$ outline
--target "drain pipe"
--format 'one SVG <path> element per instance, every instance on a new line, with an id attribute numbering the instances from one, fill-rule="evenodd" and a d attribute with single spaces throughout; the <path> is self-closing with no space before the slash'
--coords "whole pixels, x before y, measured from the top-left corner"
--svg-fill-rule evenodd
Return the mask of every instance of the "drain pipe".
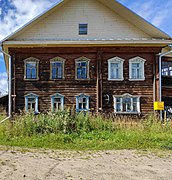
<path id="1" fill-rule="evenodd" d="M 172 53 L 172 50 L 170 50 L 170 51 L 162 53 L 159 54 L 159 100 L 161 103 L 162 99 L 162 57 L 171 53 Z M 160 119 L 162 122 L 162 109 L 160 112 Z"/>
<path id="2" fill-rule="evenodd" d="M 1 49 L 0 48 L 0 53 L 1 51 L 4 55 L 5 56 L 9 57 L 8 58 L 9 63 L 8 61 L 9 64 L 8 65 L 9 70 L 8 77 L 8 117 L 1 121 L 0 120 L 0 124 L 7 120 L 11 118 L 12 114 L 12 110 L 11 109 L 12 105 L 11 96 L 11 79 L 12 81 L 11 76 L 11 56 L 7 53 Z"/>

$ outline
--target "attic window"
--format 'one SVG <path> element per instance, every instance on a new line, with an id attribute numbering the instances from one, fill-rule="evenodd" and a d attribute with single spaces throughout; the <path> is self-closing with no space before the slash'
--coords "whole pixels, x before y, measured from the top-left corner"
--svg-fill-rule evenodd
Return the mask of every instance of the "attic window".
<path id="1" fill-rule="evenodd" d="M 88 24 L 79 24 L 79 35 L 87 35 L 88 28 Z"/>

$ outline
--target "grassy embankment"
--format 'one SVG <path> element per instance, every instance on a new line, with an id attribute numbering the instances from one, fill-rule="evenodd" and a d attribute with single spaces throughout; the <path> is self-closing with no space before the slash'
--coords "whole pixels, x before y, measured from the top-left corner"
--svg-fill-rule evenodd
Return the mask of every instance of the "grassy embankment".
<path id="1" fill-rule="evenodd" d="M 55 114 L 41 114 L 37 116 L 33 116 L 32 114 L 18 115 L 15 118 L 15 123 L 6 122 L 0 125 L 0 145 L 13 146 L 17 146 L 33 148 L 67 149 L 70 150 L 99 150 L 122 149 L 172 149 L 172 123 L 168 122 L 165 124 L 160 123 L 159 121 L 152 116 L 150 116 L 143 120 L 139 119 L 137 120 L 133 120 L 129 118 L 113 118 L 106 119 L 100 116 L 95 116 L 79 114 L 72 113 L 68 111 L 58 112 Z M 0 121 L 2 118 L 0 116 Z"/>

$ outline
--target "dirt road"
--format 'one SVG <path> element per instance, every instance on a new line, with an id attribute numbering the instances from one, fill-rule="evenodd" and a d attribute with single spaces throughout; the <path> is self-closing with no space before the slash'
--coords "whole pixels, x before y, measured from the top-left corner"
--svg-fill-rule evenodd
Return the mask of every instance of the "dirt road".
<path id="1" fill-rule="evenodd" d="M 19 180 L 23 179 L 28 180 L 61 180 L 65 179 L 70 180 L 140 180 L 172 180 L 172 152 L 163 152 L 151 153 L 147 151 L 125 150 L 101 151 L 96 152 L 94 151 L 64 151 L 42 150 L 26 149 L 11 150 L 0 150 L 0 180 Z"/>

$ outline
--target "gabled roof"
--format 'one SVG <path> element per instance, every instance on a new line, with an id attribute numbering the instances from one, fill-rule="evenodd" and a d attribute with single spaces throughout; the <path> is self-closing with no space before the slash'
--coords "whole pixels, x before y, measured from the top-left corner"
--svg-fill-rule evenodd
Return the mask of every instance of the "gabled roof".
<path id="1" fill-rule="evenodd" d="M 120 16 L 127 20 L 129 23 L 134 24 L 137 28 L 142 30 L 144 32 L 149 35 L 153 38 L 158 39 L 171 39 L 171 37 L 156 27 L 151 24 L 141 17 L 139 16 L 135 13 L 127 8 L 123 5 L 116 1 L 112 0 L 97 0 L 112 10 Z M 43 19 L 55 11 L 56 11 L 67 2 L 70 0 L 62 0 L 56 4 L 52 7 L 35 18 L 23 26 L 13 33 L 8 36 L 4 39 L 3 38 L 2 43 L 6 41 L 9 41 L 18 36 Z"/>

